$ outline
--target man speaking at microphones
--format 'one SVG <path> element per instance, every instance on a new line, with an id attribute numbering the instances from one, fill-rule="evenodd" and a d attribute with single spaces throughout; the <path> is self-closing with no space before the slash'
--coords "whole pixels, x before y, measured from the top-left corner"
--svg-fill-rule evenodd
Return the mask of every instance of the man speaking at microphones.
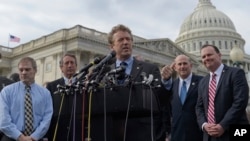
<path id="1" fill-rule="evenodd" d="M 157 99 L 156 105 L 159 105 L 159 112 L 154 112 L 152 116 L 150 113 L 146 114 L 142 114 L 140 115 L 137 111 L 137 116 L 129 115 L 126 119 L 126 112 L 123 114 L 116 114 L 112 113 L 107 116 L 106 122 L 107 127 L 104 128 L 111 129 L 106 131 L 107 133 L 105 137 L 104 137 L 103 128 L 100 123 L 102 123 L 103 119 L 97 122 L 93 122 L 91 123 L 93 131 L 91 133 L 91 139 L 94 141 L 103 141 L 104 139 L 106 137 L 109 141 L 119 141 L 123 140 L 130 141 L 164 141 L 165 135 L 167 131 L 168 122 L 169 118 L 168 111 L 163 112 L 163 109 L 169 109 L 167 108 L 163 108 L 164 106 L 168 105 L 169 101 L 168 97 L 164 95 L 166 90 L 162 87 L 163 88 L 153 89 L 155 98 Z M 152 75 L 154 79 L 161 80 L 160 72 L 158 67 L 153 64 L 137 60 L 132 56 L 133 40 L 133 36 L 131 30 L 127 27 L 123 25 L 118 25 L 113 27 L 111 31 L 108 35 L 108 40 L 110 49 L 116 52 L 116 59 L 111 66 L 112 70 L 108 74 L 112 74 L 116 72 L 121 72 L 124 68 L 126 75 L 131 76 L 131 85 L 135 82 L 142 82 L 143 80 L 140 75 L 143 71 L 148 75 L 146 76 Z M 141 92 L 143 90 L 135 90 L 138 89 L 142 89 L 142 87 L 133 87 L 131 99 L 134 99 L 133 95 L 133 91 Z M 122 95 L 122 92 L 115 95 L 117 96 Z M 114 98 L 114 102 L 118 102 Z M 129 93 L 124 94 L 129 96 Z M 143 99 L 138 99 L 138 102 Z M 122 63 L 123 67 L 120 67 Z M 161 83 L 159 80 L 159 86 Z M 95 131 L 101 131 L 99 132 L 93 132 Z M 130 89 L 127 87 L 128 91 Z"/>

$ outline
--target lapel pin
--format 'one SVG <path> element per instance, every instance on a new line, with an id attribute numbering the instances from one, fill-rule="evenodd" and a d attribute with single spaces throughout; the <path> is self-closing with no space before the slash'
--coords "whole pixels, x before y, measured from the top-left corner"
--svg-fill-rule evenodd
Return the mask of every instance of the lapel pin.
<path id="1" fill-rule="evenodd" d="M 192 85 L 195 85 L 195 82 L 192 82 Z"/>

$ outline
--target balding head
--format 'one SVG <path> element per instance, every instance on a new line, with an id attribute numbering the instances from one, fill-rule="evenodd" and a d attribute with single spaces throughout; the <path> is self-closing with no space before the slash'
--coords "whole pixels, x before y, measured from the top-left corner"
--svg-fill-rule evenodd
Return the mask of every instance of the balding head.
<path id="1" fill-rule="evenodd" d="M 175 59 L 175 70 L 182 79 L 186 79 L 190 74 L 192 69 L 192 65 L 189 57 L 185 55 L 181 54 L 183 55 L 178 55 Z"/>
<path id="2" fill-rule="evenodd" d="M 191 63 L 190 58 L 187 56 L 183 54 L 179 55 L 175 58 L 175 61 L 177 61 L 181 59 L 181 60 L 184 59 Z"/>

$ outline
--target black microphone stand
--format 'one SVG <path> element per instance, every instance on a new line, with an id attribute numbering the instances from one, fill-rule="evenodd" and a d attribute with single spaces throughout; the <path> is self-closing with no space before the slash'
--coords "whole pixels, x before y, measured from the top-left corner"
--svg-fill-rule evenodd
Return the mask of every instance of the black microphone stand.
<path id="1" fill-rule="evenodd" d="M 62 86 L 58 85 L 58 87 L 57 85 L 58 91 L 54 93 L 62 95 L 62 98 L 58 115 L 57 124 L 59 123 L 60 117 L 61 116 L 62 106 L 64 102 L 64 96 L 67 95 L 73 95 L 72 110 L 71 110 L 69 126 L 71 129 L 71 124 L 73 124 L 73 130 L 72 141 L 75 141 L 75 137 L 76 123 L 76 107 L 77 107 L 76 103 L 77 95 L 79 94 L 83 94 L 84 90 L 85 90 L 85 84 L 87 72 L 88 71 L 84 72 L 78 77 L 79 78 L 73 77 L 77 80 L 70 85 L 66 85 Z M 85 100 L 84 94 L 83 96 L 83 107 L 82 111 L 84 112 L 84 108 Z M 70 129 L 68 130 L 67 141 L 69 140 L 69 135 Z M 84 121 L 84 113 L 83 113 L 82 121 L 83 123 Z M 56 136 L 54 134 L 53 141 L 56 140 Z M 83 126 L 82 128 L 83 132 L 82 133 L 84 132 L 84 128 Z M 56 135 L 57 130 L 57 126 L 55 132 Z M 84 124 L 82 125 L 84 126 Z"/>
<path id="2" fill-rule="evenodd" d="M 87 134 L 86 138 L 85 136 L 85 141 L 91 141 L 90 132 L 91 115 L 91 110 L 92 96 L 92 92 L 95 91 L 96 91 L 97 87 L 101 84 L 99 84 L 101 81 L 103 77 L 102 74 L 104 70 L 105 66 L 105 64 L 103 64 L 98 72 L 98 70 L 96 70 L 94 71 L 88 80 L 88 83 L 85 84 L 86 90 L 89 95 L 89 102 L 88 117 Z"/>

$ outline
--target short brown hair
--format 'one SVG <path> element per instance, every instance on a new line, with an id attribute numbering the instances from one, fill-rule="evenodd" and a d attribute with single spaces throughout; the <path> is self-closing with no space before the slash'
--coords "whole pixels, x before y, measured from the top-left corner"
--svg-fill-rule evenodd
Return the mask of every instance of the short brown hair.
<path id="1" fill-rule="evenodd" d="M 202 46 L 201 49 L 201 51 L 204 47 L 205 48 L 209 46 L 213 47 L 217 54 L 218 53 L 219 55 L 220 51 L 217 46 L 208 44 L 206 44 Z"/>
<path id="2" fill-rule="evenodd" d="M 67 56 L 69 56 L 73 58 L 74 58 L 76 64 L 77 66 L 77 60 L 75 55 L 70 53 L 65 53 L 61 58 L 59 62 L 61 68 L 62 65 L 63 67 L 63 58 Z"/>
<path id="3" fill-rule="evenodd" d="M 132 31 L 127 27 L 124 25 L 120 24 L 118 25 L 113 27 L 111 31 L 109 32 L 108 36 L 108 40 L 109 44 L 113 44 L 113 36 L 116 32 L 120 31 L 124 31 L 128 32 L 131 36 L 132 41 L 133 40 Z"/>
<path id="4" fill-rule="evenodd" d="M 31 62 L 32 66 L 32 67 L 36 72 L 37 70 L 37 66 L 36 62 L 33 58 L 29 57 L 25 57 L 23 58 L 19 61 L 18 65 L 18 67 L 20 63 L 25 62 Z"/>

